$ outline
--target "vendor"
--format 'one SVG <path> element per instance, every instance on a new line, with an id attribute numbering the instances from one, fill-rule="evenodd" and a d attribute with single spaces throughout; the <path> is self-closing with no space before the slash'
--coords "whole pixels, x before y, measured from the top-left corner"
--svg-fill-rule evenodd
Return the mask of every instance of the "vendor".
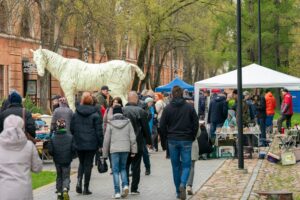
<path id="1" fill-rule="evenodd" d="M 235 115 L 235 111 L 233 110 L 228 110 L 228 114 L 227 118 L 224 123 L 223 126 L 223 127 L 228 128 L 235 128 L 237 125 Z"/>

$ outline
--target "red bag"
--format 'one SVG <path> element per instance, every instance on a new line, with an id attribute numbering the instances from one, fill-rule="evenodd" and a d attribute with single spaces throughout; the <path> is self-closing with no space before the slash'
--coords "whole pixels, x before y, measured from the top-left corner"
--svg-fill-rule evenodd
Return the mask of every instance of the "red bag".
<path id="1" fill-rule="evenodd" d="M 102 105 L 100 109 L 102 116 L 103 118 L 106 111 L 105 107 Z"/>

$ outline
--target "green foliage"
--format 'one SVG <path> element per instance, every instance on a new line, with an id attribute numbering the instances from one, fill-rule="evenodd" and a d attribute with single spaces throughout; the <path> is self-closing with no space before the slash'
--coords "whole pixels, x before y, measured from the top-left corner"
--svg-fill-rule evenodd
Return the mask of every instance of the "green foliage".
<path id="1" fill-rule="evenodd" d="M 32 173 L 32 188 L 35 189 L 43 186 L 53 182 L 56 180 L 56 173 L 52 171 L 43 171 L 37 174 Z"/>
<path id="2" fill-rule="evenodd" d="M 26 95 L 25 100 L 23 103 L 23 104 L 26 109 L 27 110 L 31 112 L 32 113 L 43 113 L 43 112 L 42 108 L 39 107 L 35 105 L 28 95 Z"/>

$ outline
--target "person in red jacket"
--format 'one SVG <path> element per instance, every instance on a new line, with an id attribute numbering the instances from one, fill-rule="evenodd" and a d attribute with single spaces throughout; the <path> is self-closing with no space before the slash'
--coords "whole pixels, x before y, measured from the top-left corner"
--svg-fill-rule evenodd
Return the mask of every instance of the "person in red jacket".
<path id="1" fill-rule="evenodd" d="M 267 131 L 270 133 L 274 132 L 273 131 L 273 119 L 275 112 L 276 104 L 276 100 L 274 96 L 273 95 L 270 90 L 266 90 L 265 98 L 266 102 L 266 112 L 267 116 L 266 119 L 266 123 Z"/>
<path id="2" fill-rule="evenodd" d="M 286 120 L 286 125 L 288 129 L 291 127 L 291 120 L 293 113 L 293 109 L 292 96 L 287 89 L 283 89 L 282 92 L 283 100 L 281 106 L 281 116 L 278 120 L 278 131 L 281 133 L 282 122 Z"/>

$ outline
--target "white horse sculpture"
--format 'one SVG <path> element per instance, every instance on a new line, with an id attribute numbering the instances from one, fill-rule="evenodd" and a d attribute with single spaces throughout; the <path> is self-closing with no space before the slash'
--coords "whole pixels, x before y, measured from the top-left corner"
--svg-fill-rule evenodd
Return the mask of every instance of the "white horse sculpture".
<path id="1" fill-rule="evenodd" d="M 33 59 L 37 67 L 38 76 L 44 76 L 45 70 L 46 68 L 51 74 L 51 75 L 59 81 L 62 88 L 69 103 L 70 107 L 74 112 L 75 108 L 75 94 L 80 91 L 97 91 L 101 86 L 106 85 L 110 88 L 112 97 L 119 96 L 123 102 L 127 102 L 127 94 L 130 88 L 134 73 L 135 71 L 141 80 L 145 78 L 144 74 L 137 65 L 120 60 L 115 60 L 99 64 L 90 64 L 77 59 L 67 59 L 51 51 L 40 48 L 37 50 L 33 51 Z"/>

